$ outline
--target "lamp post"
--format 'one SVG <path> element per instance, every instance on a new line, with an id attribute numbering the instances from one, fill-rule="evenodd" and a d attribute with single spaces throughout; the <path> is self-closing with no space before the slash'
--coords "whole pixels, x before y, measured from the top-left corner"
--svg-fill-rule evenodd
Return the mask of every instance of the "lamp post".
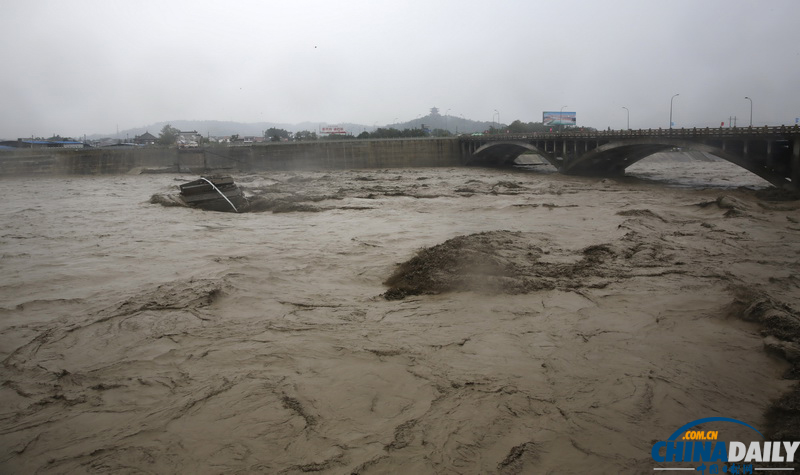
<path id="1" fill-rule="evenodd" d="M 500 115 L 499 111 L 495 109 L 494 112 L 495 114 L 493 114 L 493 121 L 496 114 L 497 120 L 496 125 L 497 123 L 496 129 L 499 129 Z"/>
<path id="2" fill-rule="evenodd" d="M 630 130 L 630 115 L 629 110 L 626 106 L 621 107 L 627 111 L 627 129 Z"/>
<path id="3" fill-rule="evenodd" d="M 445 114 L 445 130 L 447 130 L 449 136 L 448 119 L 448 114 L 451 109 L 447 109 L 446 113 Z"/>
<path id="4" fill-rule="evenodd" d="M 669 129 L 672 129 L 672 125 L 673 123 L 672 119 L 673 113 L 673 101 L 675 97 L 679 96 L 679 94 L 676 94 L 672 96 L 670 103 L 670 118 Z"/>
<path id="5" fill-rule="evenodd" d="M 747 97 L 744 98 L 750 101 L 750 126 L 752 129 L 752 123 L 753 109 L 753 102 L 751 98 Z"/>
<path id="6" fill-rule="evenodd" d="M 561 125 L 560 130 L 561 131 L 563 132 L 563 109 L 568 106 L 562 106 L 560 110 L 559 119 L 560 127 Z"/>

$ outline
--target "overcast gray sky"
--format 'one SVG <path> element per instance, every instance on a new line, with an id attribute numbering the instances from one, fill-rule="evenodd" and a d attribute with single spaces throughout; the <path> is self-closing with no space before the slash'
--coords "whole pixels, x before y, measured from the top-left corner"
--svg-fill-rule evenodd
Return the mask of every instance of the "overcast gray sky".
<path id="1" fill-rule="evenodd" d="M 415 119 L 437 105 L 441 113 L 490 122 L 498 111 L 502 123 L 541 121 L 543 110 L 577 111 L 578 126 L 625 128 L 627 106 L 632 128 L 669 127 L 670 99 L 675 93 L 673 117 L 677 127 L 716 126 L 735 114 L 739 125 L 748 125 L 752 97 L 754 124 L 793 124 L 800 113 L 800 0 L 661 0 L 657 1 L 507 0 L 395 0 L 218 1 L 3 0 L 0 21 L 0 138 L 107 133 L 169 120 L 210 120 L 384 124 Z"/>

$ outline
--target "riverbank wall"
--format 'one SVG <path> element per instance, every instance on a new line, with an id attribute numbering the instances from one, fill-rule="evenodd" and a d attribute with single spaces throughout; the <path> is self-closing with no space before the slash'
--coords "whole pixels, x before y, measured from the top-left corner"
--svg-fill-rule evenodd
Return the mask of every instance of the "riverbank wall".
<path id="1" fill-rule="evenodd" d="M 457 138 L 427 138 L 420 139 L 348 140 L 258 144 L 249 146 L 216 146 L 185 150 L 163 147 L 83 149 L 24 149 L 0 152 L 0 176 L 21 175 L 93 175 L 133 173 L 156 169 L 170 169 L 199 173 L 208 170 L 233 170 L 245 172 L 253 171 L 421 167 L 457 166 L 462 164 L 461 149 Z"/>

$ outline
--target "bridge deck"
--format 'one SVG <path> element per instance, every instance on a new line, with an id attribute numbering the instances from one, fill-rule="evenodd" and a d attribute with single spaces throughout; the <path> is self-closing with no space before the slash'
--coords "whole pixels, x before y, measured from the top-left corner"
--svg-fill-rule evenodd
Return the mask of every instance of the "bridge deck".
<path id="1" fill-rule="evenodd" d="M 793 188 L 800 188 L 800 125 L 774 127 L 663 129 L 619 130 L 600 131 L 586 130 L 521 134 L 502 134 L 460 137 L 462 153 L 467 163 L 478 162 L 506 163 L 513 161 L 521 154 L 527 151 L 538 153 L 563 173 L 599 175 L 603 176 L 623 174 L 626 167 L 654 153 L 677 148 L 707 152 L 749 170 L 777 186 Z"/>
<path id="2" fill-rule="evenodd" d="M 474 136 L 461 136 L 461 141 L 483 141 L 487 140 L 541 138 L 549 139 L 556 138 L 618 138 L 641 137 L 694 137 L 701 136 L 734 137 L 752 136 L 763 138 L 785 136 L 800 136 L 800 125 L 788 126 L 779 126 L 716 128 L 630 129 L 601 131 L 593 130 L 579 130 L 571 129 L 561 132 L 542 132 L 519 134 L 498 134 Z"/>

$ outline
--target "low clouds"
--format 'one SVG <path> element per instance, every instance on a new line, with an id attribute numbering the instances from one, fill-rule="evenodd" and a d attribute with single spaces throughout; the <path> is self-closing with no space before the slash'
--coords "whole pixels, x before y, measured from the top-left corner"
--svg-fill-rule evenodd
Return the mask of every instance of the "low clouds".
<path id="1" fill-rule="evenodd" d="M 624 128 L 629 107 L 632 127 L 668 127 L 670 97 L 678 92 L 673 113 L 677 126 L 716 126 L 736 114 L 740 126 L 750 117 L 748 96 L 753 98 L 755 124 L 793 123 L 799 115 L 800 46 L 794 37 L 800 4 L 791 0 L 766 2 L 676 1 L 655 6 L 641 2 L 494 2 L 456 1 L 430 2 L 274 2 L 146 1 L 126 5 L 102 1 L 34 2 L 10 0 L 0 21 L 0 103 L 0 138 L 49 134 L 75 135 L 102 133 L 176 119 L 295 122 L 308 121 L 383 124 L 413 119 L 435 106 L 456 116 L 489 121 L 497 109 L 503 121 L 541 121 L 541 112 L 567 106 L 578 113 L 578 125 Z"/>

